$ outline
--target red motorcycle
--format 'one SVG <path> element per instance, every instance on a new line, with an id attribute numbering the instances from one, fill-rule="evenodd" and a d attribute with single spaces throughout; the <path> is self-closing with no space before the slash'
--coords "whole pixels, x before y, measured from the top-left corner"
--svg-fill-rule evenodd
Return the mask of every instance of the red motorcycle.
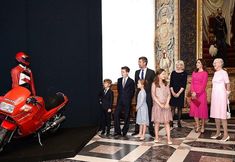
<path id="1" fill-rule="evenodd" d="M 42 145 L 40 135 L 46 132 L 55 132 L 59 128 L 61 123 L 66 117 L 62 115 L 62 111 L 69 99 L 62 93 L 58 92 L 53 96 L 44 101 L 43 97 L 35 96 L 31 96 L 31 92 L 26 88 L 19 86 L 14 88 L 8 92 L 4 97 L 0 97 L 0 114 L 3 118 L 0 128 L 0 151 L 2 151 L 5 145 L 10 142 L 13 137 L 15 138 L 24 137 L 32 134 L 36 134 L 38 138 L 40 145 Z"/>

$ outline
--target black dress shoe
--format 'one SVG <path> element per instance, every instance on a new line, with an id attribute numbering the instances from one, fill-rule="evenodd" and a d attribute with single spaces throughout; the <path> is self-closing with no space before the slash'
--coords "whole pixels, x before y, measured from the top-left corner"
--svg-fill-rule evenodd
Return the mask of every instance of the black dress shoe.
<path id="1" fill-rule="evenodd" d="M 135 132 L 130 135 L 134 136 L 136 135 L 139 134 L 139 132 Z"/>
<path id="2" fill-rule="evenodd" d="M 114 136 L 121 136 L 121 133 L 114 133 Z"/>
<path id="3" fill-rule="evenodd" d="M 127 133 L 124 133 L 123 131 L 122 135 L 123 137 L 126 136 Z"/>
<path id="4" fill-rule="evenodd" d="M 148 133 L 153 137 L 155 137 L 155 133 L 151 131 L 151 132 Z"/>
<path id="5" fill-rule="evenodd" d="M 181 122 L 178 122 L 177 124 L 179 128 L 182 128 Z"/>

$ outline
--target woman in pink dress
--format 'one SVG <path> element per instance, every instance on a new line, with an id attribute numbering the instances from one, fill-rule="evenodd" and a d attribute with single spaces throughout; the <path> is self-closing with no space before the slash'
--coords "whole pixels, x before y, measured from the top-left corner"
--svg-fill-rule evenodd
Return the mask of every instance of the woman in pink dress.
<path id="1" fill-rule="evenodd" d="M 205 127 L 205 120 L 208 119 L 208 115 L 207 98 L 206 89 L 208 78 L 208 74 L 206 70 L 206 64 L 204 60 L 202 59 L 198 59 L 196 63 L 196 68 L 194 72 L 192 73 L 191 88 L 190 86 L 191 94 L 192 98 L 190 104 L 190 116 L 193 117 L 194 117 L 196 125 L 195 132 L 198 133 L 199 131 L 199 130 L 202 132 L 200 133 L 204 133 Z M 202 121 L 201 130 L 200 130 L 199 119 Z"/>
<path id="2" fill-rule="evenodd" d="M 216 130 L 216 134 L 211 137 L 213 139 L 215 139 L 221 136 L 220 129 L 220 122 L 222 121 L 223 128 L 224 132 L 223 137 L 220 141 L 225 142 L 230 139 L 230 136 L 228 135 L 227 124 L 227 120 L 226 116 L 227 110 L 227 100 L 230 93 L 230 84 L 228 74 L 224 69 L 223 71 L 223 60 L 220 58 L 216 58 L 213 63 L 214 69 L 216 70 L 213 77 L 212 82 L 213 88 L 212 86 L 211 103 L 211 107 L 210 116 L 211 118 L 215 118 Z"/>
<path id="3" fill-rule="evenodd" d="M 155 134 L 155 138 L 154 142 L 159 142 L 159 136 L 158 138 L 159 131 L 158 133 L 159 129 L 160 123 L 164 123 L 166 132 L 167 134 L 167 138 L 168 142 L 167 142 L 169 145 L 173 143 L 172 142 L 170 136 L 170 126 L 169 122 L 172 121 L 172 116 L 171 109 L 169 103 L 171 96 L 169 86 L 166 80 L 167 77 L 166 72 L 165 70 L 161 69 L 160 69 L 156 71 L 156 77 L 153 83 L 152 84 L 151 90 L 153 102 L 152 113 L 152 117 L 151 119 L 154 123 Z"/>

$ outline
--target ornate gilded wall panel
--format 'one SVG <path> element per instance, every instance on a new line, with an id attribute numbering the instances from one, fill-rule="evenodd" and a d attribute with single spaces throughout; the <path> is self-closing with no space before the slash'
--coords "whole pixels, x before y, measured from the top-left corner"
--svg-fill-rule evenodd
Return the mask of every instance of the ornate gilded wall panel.
<path id="1" fill-rule="evenodd" d="M 177 60 L 179 55 L 178 54 L 179 49 L 178 46 L 178 33 L 179 35 L 178 28 L 178 0 L 155 0 L 155 54 L 156 64 L 157 68 L 162 68 L 166 69 L 169 73 L 174 69 L 175 60 Z"/>

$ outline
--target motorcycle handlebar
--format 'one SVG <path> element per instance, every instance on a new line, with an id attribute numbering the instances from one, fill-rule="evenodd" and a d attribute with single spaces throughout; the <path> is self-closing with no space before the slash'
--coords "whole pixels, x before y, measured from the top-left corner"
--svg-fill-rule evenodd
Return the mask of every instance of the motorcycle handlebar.
<path id="1" fill-rule="evenodd" d="M 32 97 L 31 97 L 27 99 L 26 103 L 29 104 L 38 105 L 42 107 L 42 105 L 38 102 L 36 98 Z"/>

